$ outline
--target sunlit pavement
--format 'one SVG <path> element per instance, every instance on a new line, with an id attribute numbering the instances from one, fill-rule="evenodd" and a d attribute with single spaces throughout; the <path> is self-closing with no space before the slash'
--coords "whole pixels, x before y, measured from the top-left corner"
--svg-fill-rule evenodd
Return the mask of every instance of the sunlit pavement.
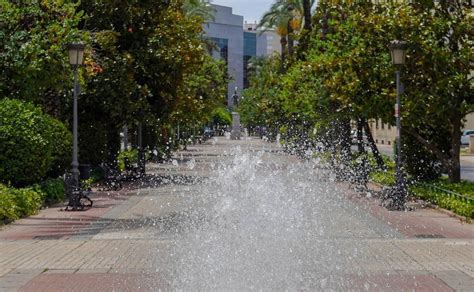
<path id="1" fill-rule="evenodd" d="M 313 162 L 305 162 L 284 154 L 278 146 L 254 138 L 235 141 L 218 138 L 176 154 L 174 162 L 150 165 L 147 171 L 161 177 L 157 186 L 151 182 L 137 192 L 102 194 L 98 208 L 84 212 L 66 213 L 53 208 L 0 230 L 0 291 L 112 291 L 201 290 L 311 290 L 474 291 L 474 227 L 433 210 L 422 210 L 414 212 L 388 212 L 372 201 L 353 193 L 347 185 L 335 183 L 333 178 Z"/>

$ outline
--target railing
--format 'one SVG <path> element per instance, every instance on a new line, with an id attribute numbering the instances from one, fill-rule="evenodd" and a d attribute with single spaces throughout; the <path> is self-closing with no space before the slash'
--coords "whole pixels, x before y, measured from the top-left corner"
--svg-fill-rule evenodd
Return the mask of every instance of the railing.
<path id="1" fill-rule="evenodd" d="M 471 198 L 461 194 L 433 185 L 429 184 L 419 184 L 421 185 L 439 192 L 445 193 L 447 196 L 455 198 L 461 201 L 466 203 L 473 204 L 474 206 L 474 198 Z"/>

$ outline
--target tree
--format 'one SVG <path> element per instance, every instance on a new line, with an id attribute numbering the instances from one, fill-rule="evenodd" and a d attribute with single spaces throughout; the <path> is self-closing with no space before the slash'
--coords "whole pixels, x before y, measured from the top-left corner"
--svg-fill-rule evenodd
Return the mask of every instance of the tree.
<path id="1" fill-rule="evenodd" d="M 20 99 L 30 101 L 43 106 L 46 112 L 57 117 L 61 117 L 72 87 L 72 81 L 68 74 L 71 70 L 67 54 L 67 43 L 86 38 L 86 34 L 78 30 L 77 26 L 83 17 L 83 13 L 76 13 L 77 4 L 67 1 L 0 1 L 0 40 L 0 96 Z"/>
<path id="2" fill-rule="evenodd" d="M 81 129 L 96 129 L 95 124 L 101 124 L 101 133 L 94 132 L 89 135 L 100 135 L 93 140 L 100 142 L 96 147 L 101 154 L 96 158 L 87 157 L 95 162 L 107 158 L 112 161 L 119 150 L 118 132 L 123 125 L 146 124 L 145 135 L 150 144 L 163 144 L 168 142 L 166 137 L 169 133 L 177 112 L 184 108 L 186 115 L 200 117 L 201 111 L 208 111 L 207 107 L 211 107 L 218 94 L 224 81 L 216 71 L 217 63 L 208 56 L 203 41 L 202 35 L 203 15 L 196 10 L 182 10 L 192 4 L 205 4 L 205 1 L 157 1 L 148 0 L 135 2 L 125 1 L 109 1 L 105 4 L 87 0 L 82 2 L 80 8 L 84 10 L 88 17 L 81 27 L 92 32 L 92 45 L 94 49 L 89 60 L 100 69 L 88 73 L 82 108 L 83 114 Z M 82 139 L 83 158 L 93 153 L 89 139 L 86 134 Z M 155 148 L 160 145 L 148 145 Z"/>
<path id="3" fill-rule="evenodd" d="M 416 1 L 411 5 L 404 7 L 406 12 L 395 27 L 404 33 L 410 45 L 403 79 L 406 89 L 403 100 L 404 111 L 403 116 L 405 133 L 416 139 L 418 143 L 435 156 L 443 166 L 451 182 L 460 182 L 460 142 L 463 120 L 467 114 L 474 111 L 473 78 L 472 72 L 474 61 L 472 46 L 473 17 L 470 3 L 463 1 L 440 1 L 436 2 Z"/>
<path id="4" fill-rule="evenodd" d="M 308 21 L 308 9 L 307 11 L 308 0 L 277 0 L 271 7 L 269 11 L 264 14 L 259 24 L 259 27 L 264 29 L 275 29 L 280 36 L 281 49 L 282 53 L 281 55 L 282 69 L 286 60 L 287 48 L 288 45 L 288 55 L 292 56 L 293 52 L 294 40 L 293 32 L 297 32 L 299 33 L 302 27 L 302 23 L 306 26 L 311 25 L 311 20 Z M 311 7 L 315 2 L 315 0 L 309 0 L 309 12 L 310 14 Z"/>
<path id="5" fill-rule="evenodd" d="M 183 4 L 183 9 L 187 17 L 201 17 L 205 20 L 208 20 L 213 19 L 214 15 L 214 11 L 211 5 L 209 0 L 185 0 Z"/>

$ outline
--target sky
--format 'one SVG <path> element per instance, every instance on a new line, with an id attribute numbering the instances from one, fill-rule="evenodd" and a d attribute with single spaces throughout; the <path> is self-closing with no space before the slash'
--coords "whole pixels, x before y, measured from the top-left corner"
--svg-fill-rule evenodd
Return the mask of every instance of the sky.
<path id="1" fill-rule="evenodd" d="M 211 2 L 214 4 L 231 7 L 233 8 L 233 13 L 235 14 L 244 16 L 244 20 L 250 22 L 259 21 L 261 17 L 265 12 L 269 10 L 270 7 L 274 0 L 212 0 Z"/>

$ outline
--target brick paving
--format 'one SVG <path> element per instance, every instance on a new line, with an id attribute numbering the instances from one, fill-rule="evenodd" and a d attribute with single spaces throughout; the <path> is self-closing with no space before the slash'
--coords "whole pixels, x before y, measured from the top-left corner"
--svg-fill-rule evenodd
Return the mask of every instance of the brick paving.
<path id="1" fill-rule="evenodd" d="M 207 276 L 205 262 L 200 262 L 200 250 L 185 257 L 179 252 L 189 252 L 175 247 L 189 236 L 194 236 L 192 225 L 182 223 L 189 221 L 187 199 L 198 191 L 196 184 L 163 184 L 153 187 L 147 187 L 135 192 L 99 194 L 97 207 L 83 212 L 61 212 L 58 207 L 44 210 L 37 215 L 4 228 L 0 232 L 0 291 L 149 291 L 182 289 L 187 290 L 246 290 L 250 289 L 285 290 L 419 291 L 474 291 L 474 225 L 463 223 L 435 210 L 425 209 L 412 212 L 390 212 L 378 206 L 376 202 L 349 193 L 344 185 L 338 189 L 351 199 L 327 212 L 337 214 L 329 221 L 323 233 L 309 233 L 306 246 L 301 248 L 301 263 L 288 260 L 287 265 L 296 265 L 293 270 L 301 269 L 298 275 L 302 278 L 292 283 L 274 277 L 265 287 L 249 286 L 237 279 L 216 278 L 211 286 L 191 281 L 192 276 Z M 234 143 L 252 150 L 267 149 L 271 157 L 284 156 L 275 148 L 258 140 L 231 142 L 219 140 L 217 144 L 192 147 L 182 153 L 184 157 L 194 158 L 198 167 L 176 167 L 173 163 L 149 166 L 159 173 L 182 173 L 206 176 L 214 166 L 216 153 L 226 153 Z M 230 271 L 216 270 L 217 275 L 245 274 L 238 259 L 233 260 L 233 251 L 227 254 L 230 265 L 219 266 Z M 262 264 L 264 269 L 246 276 L 251 280 L 273 276 L 269 271 L 273 267 Z M 258 253 L 251 252 L 244 260 L 260 259 Z M 275 164 L 272 169 L 285 169 L 285 165 Z M 286 252 L 275 254 L 267 253 L 285 259 Z M 214 253 L 227 252 L 217 248 Z M 293 252 L 298 253 L 298 241 Z M 224 246 L 233 240 L 221 242 Z M 185 273 L 188 267 L 192 273 Z"/>

